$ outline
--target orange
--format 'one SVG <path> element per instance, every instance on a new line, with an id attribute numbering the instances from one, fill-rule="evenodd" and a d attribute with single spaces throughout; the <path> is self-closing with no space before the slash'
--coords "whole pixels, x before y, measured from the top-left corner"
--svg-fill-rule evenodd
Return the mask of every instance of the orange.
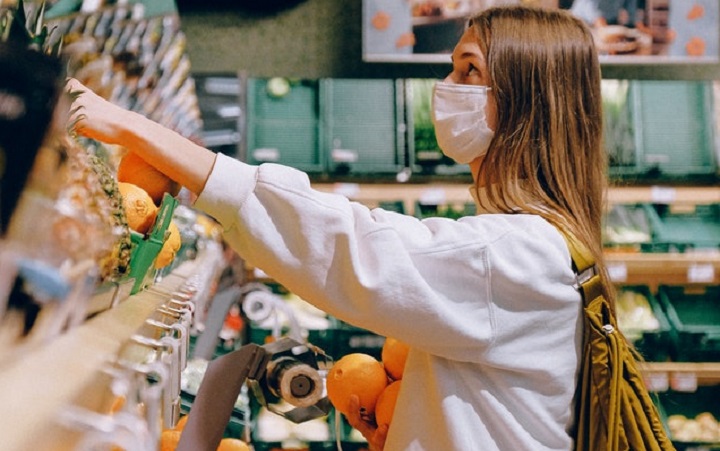
<path id="1" fill-rule="evenodd" d="M 328 373 L 326 384 L 328 398 L 339 412 L 347 415 L 349 411 L 349 404 L 351 395 L 358 395 L 361 409 L 365 408 L 365 413 L 370 414 L 374 413 L 377 399 L 388 383 L 388 378 L 382 363 L 370 355 L 362 353 L 351 353 L 342 357 L 333 365 Z"/>
<path id="2" fill-rule="evenodd" d="M 157 216 L 158 208 L 145 190 L 138 186 L 130 183 L 120 182 L 118 184 L 119 191 L 122 197 L 123 206 L 126 214 L 128 225 L 132 230 L 142 234 L 146 234 L 152 226 Z"/>
<path id="3" fill-rule="evenodd" d="M 180 417 L 174 428 L 174 430 L 178 431 L 182 431 L 187 423 L 189 416 L 187 415 L 183 415 L 185 416 Z"/>
<path id="4" fill-rule="evenodd" d="M 163 197 L 166 192 L 176 197 L 180 190 L 180 185 L 168 177 L 144 160 L 135 152 L 129 151 L 123 156 L 118 165 L 117 178 L 119 182 L 125 182 L 134 184 L 143 188 L 150 196 L 156 205 L 160 205 Z"/>
<path id="5" fill-rule="evenodd" d="M 376 422 L 378 426 L 384 424 L 389 426 L 392 420 L 393 415 L 398 395 L 401 385 L 402 380 L 397 380 L 390 383 L 383 391 L 378 398 L 375 413 Z"/>
<path id="6" fill-rule="evenodd" d="M 181 245 L 181 237 L 180 232 L 176 224 L 172 220 L 169 224 L 168 229 L 169 233 L 155 261 L 154 266 L 157 269 L 165 267 L 173 261 L 177 252 Z"/>
<path id="7" fill-rule="evenodd" d="M 181 435 L 181 431 L 167 429 L 162 431 L 161 435 L 160 444 L 160 451 L 174 451 L 177 447 L 180 440 Z"/>
<path id="8" fill-rule="evenodd" d="M 219 447 L 218 445 L 217 451 L 250 451 L 249 447 L 244 441 L 234 438 L 223 438 L 220 442 Z"/>
<path id="9" fill-rule="evenodd" d="M 381 352 L 381 359 L 389 376 L 394 380 L 398 380 L 402 379 L 403 373 L 409 350 L 409 346 L 405 343 L 391 337 L 387 337 L 383 345 Z"/>

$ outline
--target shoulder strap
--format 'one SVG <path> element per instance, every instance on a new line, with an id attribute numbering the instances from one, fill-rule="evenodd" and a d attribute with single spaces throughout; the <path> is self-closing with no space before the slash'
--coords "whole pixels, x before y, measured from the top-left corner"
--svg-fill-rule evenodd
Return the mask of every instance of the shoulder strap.
<path id="1" fill-rule="evenodd" d="M 602 281 L 593 256 L 584 244 L 571 233 L 568 231 L 561 230 L 569 248 L 573 262 L 573 266 L 577 276 L 577 288 L 581 291 L 586 305 L 598 297 L 602 296 Z"/>

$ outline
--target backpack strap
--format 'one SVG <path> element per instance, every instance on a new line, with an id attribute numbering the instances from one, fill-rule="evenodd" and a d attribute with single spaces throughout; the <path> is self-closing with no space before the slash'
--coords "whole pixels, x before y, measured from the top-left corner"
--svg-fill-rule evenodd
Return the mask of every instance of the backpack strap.
<path id="1" fill-rule="evenodd" d="M 602 281 L 593 256 L 587 247 L 569 231 L 563 230 L 562 233 L 568 245 L 572 259 L 577 281 L 576 287 L 582 294 L 586 305 L 595 299 L 603 295 L 602 285 Z"/>

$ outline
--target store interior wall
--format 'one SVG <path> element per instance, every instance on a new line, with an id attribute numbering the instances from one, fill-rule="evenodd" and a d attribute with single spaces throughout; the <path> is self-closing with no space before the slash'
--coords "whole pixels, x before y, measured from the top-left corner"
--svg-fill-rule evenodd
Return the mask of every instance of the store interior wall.
<path id="1" fill-rule="evenodd" d="M 298 4 L 276 12 L 258 12 L 241 7 L 243 1 L 216 4 L 208 0 L 200 6 L 199 2 L 178 0 L 178 6 L 182 27 L 188 39 L 188 52 L 194 73 L 231 73 L 242 70 L 252 77 L 282 76 L 313 79 L 326 77 L 397 78 L 410 76 L 435 78 L 444 77 L 450 69 L 450 65 L 367 63 L 362 62 L 362 33 L 361 28 L 362 0 L 304 0 Z"/>
<path id="2" fill-rule="evenodd" d="M 362 0 L 261 0 L 267 4 L 290 5 L 261 11 L 248 6 L 259 0 L 177 0 L 182 26 L 187 38 L 187 51 L 195 73 L 235 73 L 242 70 L 252 77 L 281 76 L 312 79 L 325 77 L 390 78 L 418 77 L 443 78 L 450 69 L 450 64 L 404 63 L 368 63 L 362 61 Z M 673 64 L 660 67 L 627 64 L 603 65 L 603 78 L 652 79 L 720 79 L 720 64 Z"/>

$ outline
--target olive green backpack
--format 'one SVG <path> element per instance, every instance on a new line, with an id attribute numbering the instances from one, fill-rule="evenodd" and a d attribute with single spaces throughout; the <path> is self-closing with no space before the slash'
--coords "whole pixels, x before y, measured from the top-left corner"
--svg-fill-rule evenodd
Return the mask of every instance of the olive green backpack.
<path id="1" fill-rule="evenodd" d="M 602 291 L 602 280 L 596 269 L 593 256 L 581 242 L 566 232 L 565 237 L 569 247 L 584 302 L 584 331 L 582 361 L 577 390 L 575 450 L 607 451 L 628 450 L 675 450 L 668 437 L 659 416 L 658 410 L 644 384 L 637 364 L 638 356 L 619 332 L 616 321 Z"/>

